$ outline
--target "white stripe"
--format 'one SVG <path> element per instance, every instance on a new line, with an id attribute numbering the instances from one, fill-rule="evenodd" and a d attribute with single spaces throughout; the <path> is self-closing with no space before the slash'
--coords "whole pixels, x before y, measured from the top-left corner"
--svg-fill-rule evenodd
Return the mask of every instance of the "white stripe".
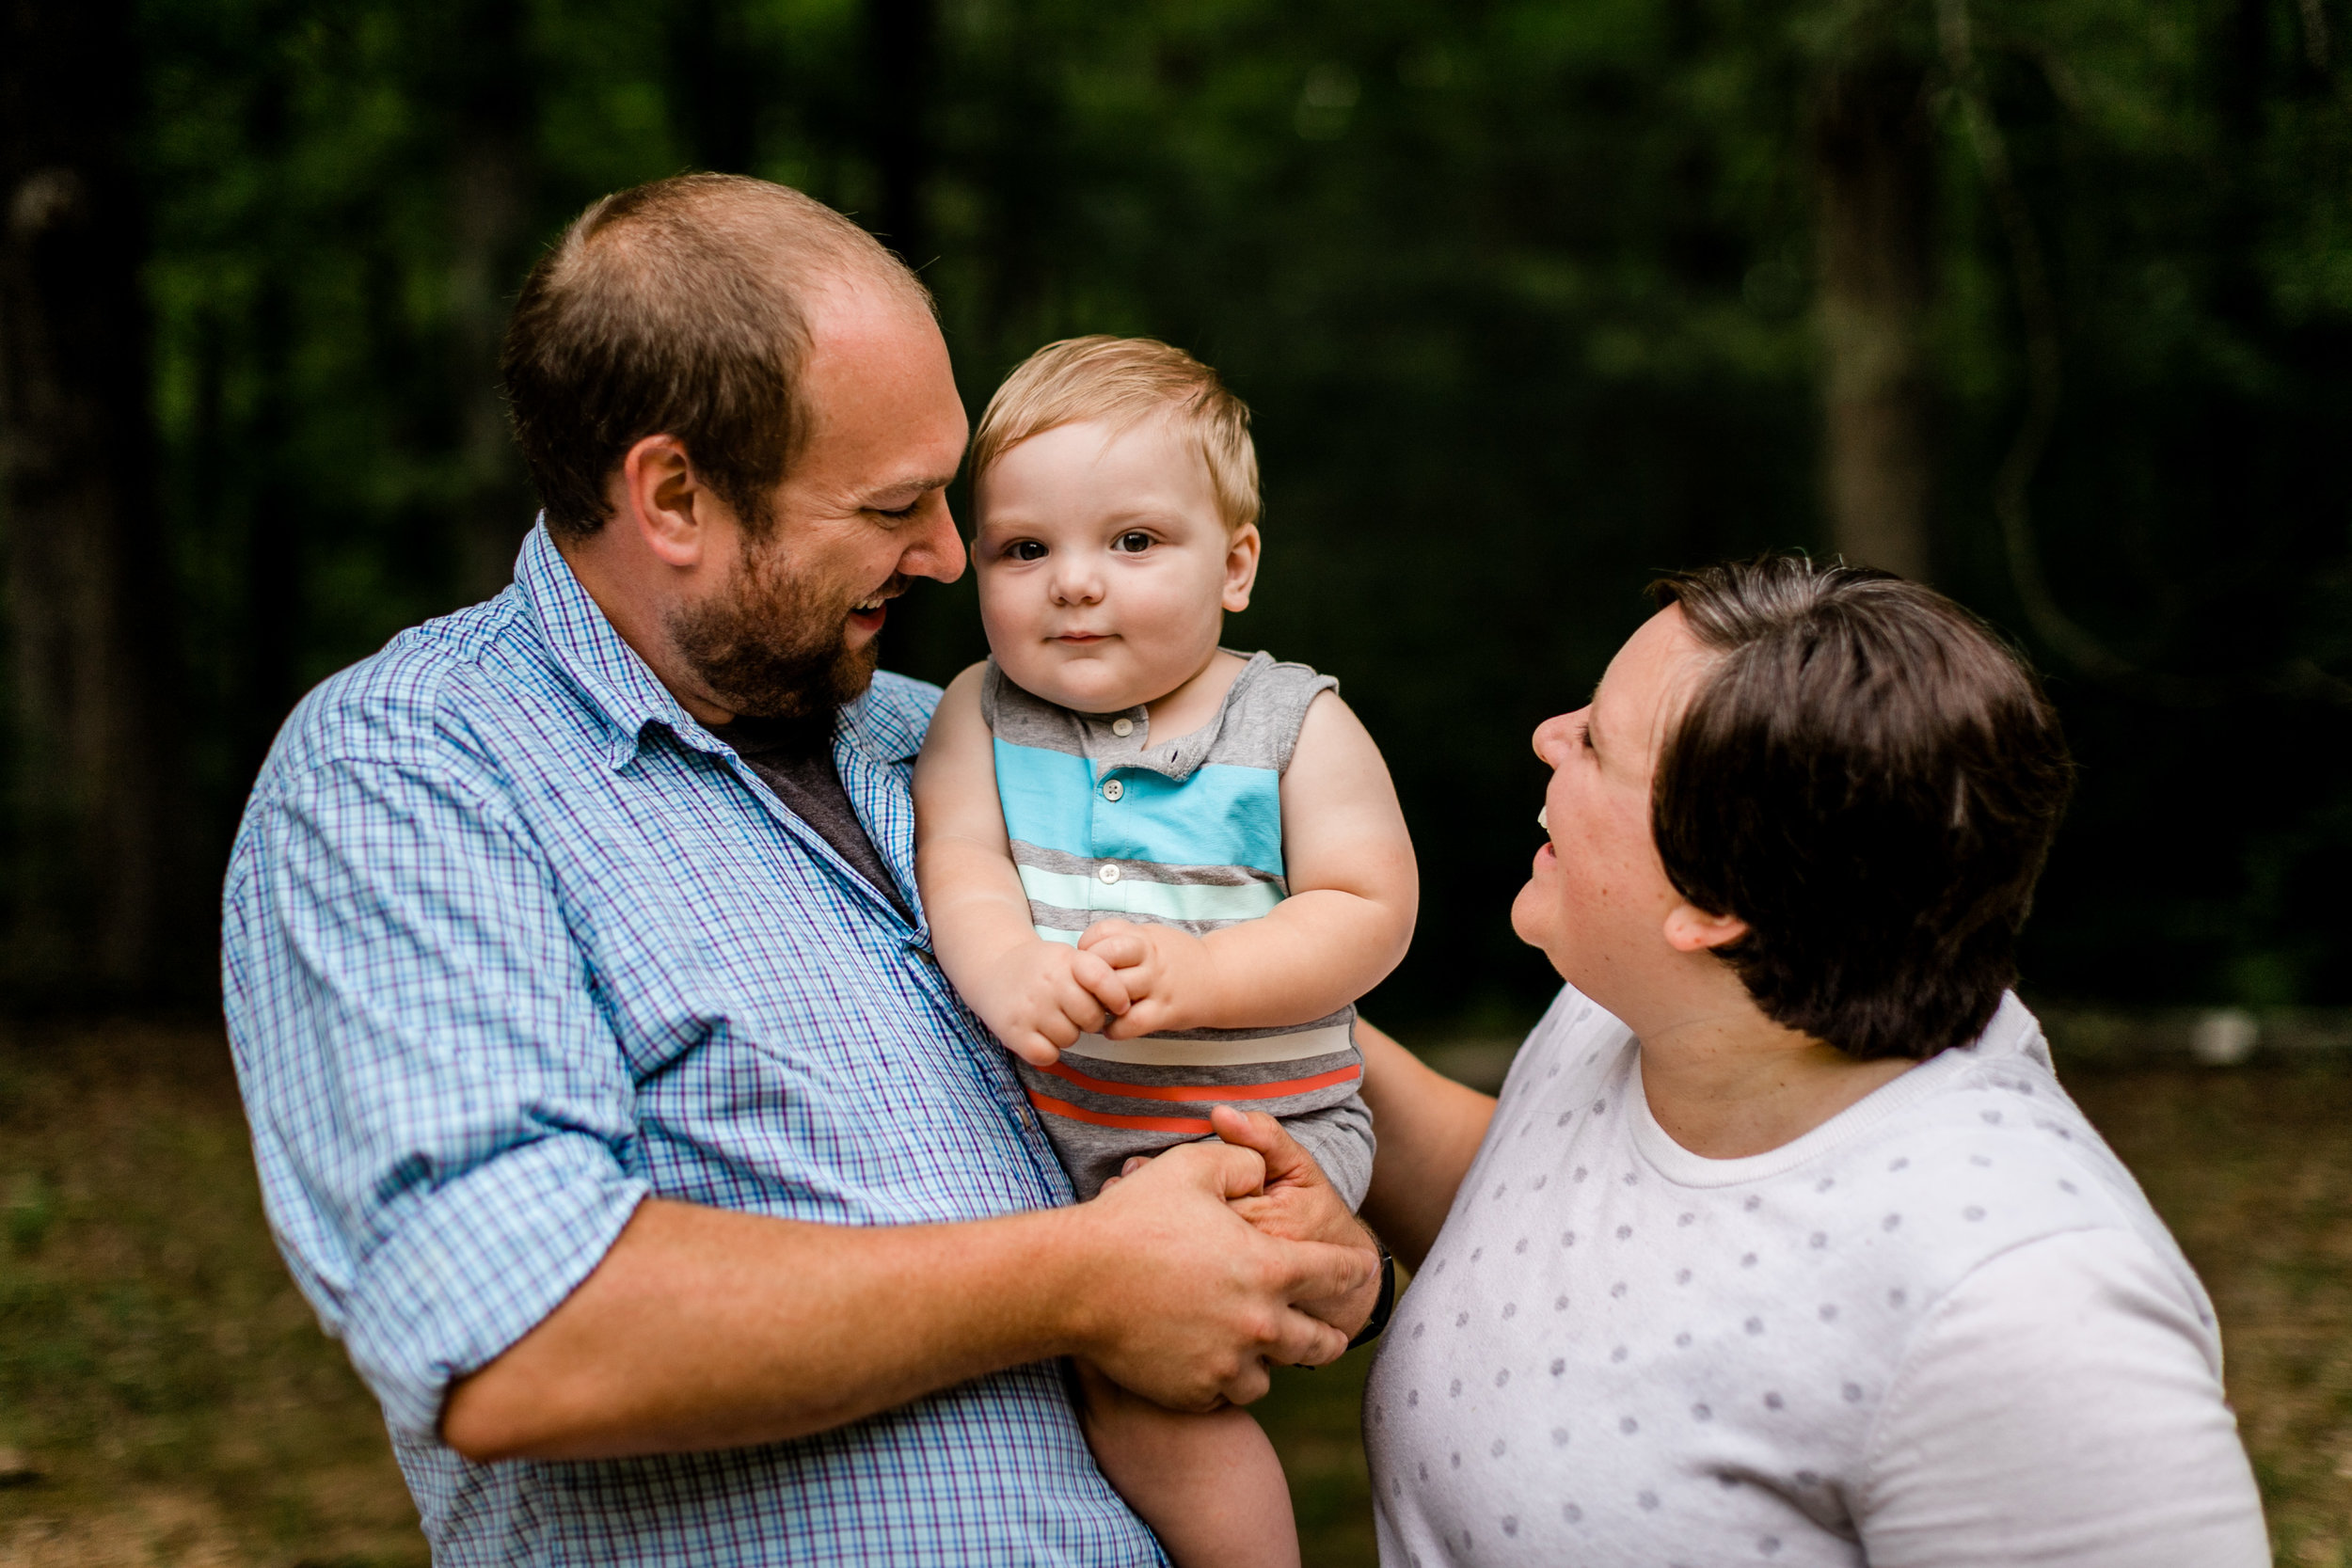
<path id="1" fill-rule="evenodd" d="M 1046 871 L 1027 864 L 1017 867 L 1028 898 L 1062 910 L 1107 914 L 1140 913 L 1169 919 L 1199 921 L 1236 921 L 1263 917 L 1281 901 L 1282 894 L 1274 882 L 1254 879 L 1244 884 L 1161 883 L 1133 875 L 1107 888 L 1092 877 Z"/>
<path id="2" fill-rule="evenodd" d="M 1116 1041 L 1097 1034 L 1084 1034 L 1065 1053 L 1128 1065 L 1226 1067 L 1296 1060 L 1344 1052 L 1353 1048 L 1351 1026 L 1344 1024 L 1258 1038 L 1193 1040 L 1150 1037 Z"/>

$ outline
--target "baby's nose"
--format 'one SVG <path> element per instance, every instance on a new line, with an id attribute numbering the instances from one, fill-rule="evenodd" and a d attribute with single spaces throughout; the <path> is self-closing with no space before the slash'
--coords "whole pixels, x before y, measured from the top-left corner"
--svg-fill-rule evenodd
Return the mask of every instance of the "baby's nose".
<path id="1" fill-rule="evenodd" d="M 1080 604 L 1096 602 L 1102 597 L 1102 582 L 1098 573 L 1073 565 L 1064 567 L 1054 576 L 1053 592 L 1057 602 Z"/>

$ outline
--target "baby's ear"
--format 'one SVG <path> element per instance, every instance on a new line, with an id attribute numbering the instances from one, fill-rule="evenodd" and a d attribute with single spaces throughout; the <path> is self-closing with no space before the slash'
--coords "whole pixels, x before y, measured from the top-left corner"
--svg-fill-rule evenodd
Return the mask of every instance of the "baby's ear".
<path id="1" fill-rule="evenodd" d="M 1262 538 L 1254 522 L 1232 531 L 1229 535 L 1225 581 L 1220 601 L 1222 609 L 1228 612 L 1238 613 L 1248 608 L 1262 550 Z"/>

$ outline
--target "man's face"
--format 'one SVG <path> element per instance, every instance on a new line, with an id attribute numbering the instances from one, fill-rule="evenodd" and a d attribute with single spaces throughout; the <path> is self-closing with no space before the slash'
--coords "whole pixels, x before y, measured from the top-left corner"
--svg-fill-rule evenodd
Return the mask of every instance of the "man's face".
<path id="1" fill-rule="evenodd" d="M 919 576 L 950 582 L 961 573 L 965 557 L 944 495 L 961 458 L 968 429 L 942 336 L 920 306 L 871 286 L 837 289 L 817 302 L 802 390 L 811 424 L 781 486 L 771 496 L 766 531 L 735 529 L 737 558 L 722 587 L 670 612 L 670 640 L 711 695 L 738 714 L 777 718 L 810 717 L 862 693 L 871 678 L 888 603 Z"/>
<path id="2" fill-rule="evenodd" d="M 1662 936 L 1666 918 L 1682 901 L 1665 874 L 1654 839 L 1651 814 L 1652 784 L 1661 745 L 1708 657 L 1686 627 L 1680 610 L 1670 606 L 1645 624 L 1615 656 L 1588 706 L 1546 721 L 1534 735 L 1534 751 L 1554 771 L 1544 803 L 1549 838 L 1535 855 L 1531 878 L 1513 903 L 1513 926 L 1523 941 L 1543 949 L 1562 976 L 1622 1018 L 1674 967 L 1677 957 Z"/>

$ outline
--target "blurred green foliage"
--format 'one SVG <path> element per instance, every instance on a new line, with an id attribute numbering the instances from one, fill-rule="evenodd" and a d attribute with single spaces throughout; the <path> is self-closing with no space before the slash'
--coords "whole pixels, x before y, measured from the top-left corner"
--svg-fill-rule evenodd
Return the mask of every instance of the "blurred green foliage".
<path id="1" fill-rule="evenodd" d="M 531 509 L 511 460 L 479 439 L 500 303 L 564 217 L 605 190 L 693 166 L 732 167 L 794 183 L 881 227 L 934 287 L 971 407 L 1039 342 L 1082 330 L 1154 333 L 1215 362 L 1256 409 L 1268 506 L 1263 587 L 1231 637 L 1337 673 L 1391 758 L 1423 859 L 1425 911 L 1412 958 L 1372 1005 L 1389 1019 L 1511 1019 L 1541 1000 L 1549 972 L 1506 928 L 1541 783 L 1523 738 L 1539 718 L 1577 704 L 1632 624 L 1654 569 L 1777 546 L 1822 546 L 1810 111 L 1820 80 L 1863 43 L 1917 61 L 1933 130 L 1938 581 L 2027 642 L 2047 669 L 2084 763 L 2083 790 L 2031 932 L 2028 981 L 2045 992 L 2259 1003 L 2352 1001 L 2352 623 L 2345 451 L 2352 316 L 2352 17 L 2338 0 L 1991 0 L 1969 10 L 1980 83 L 2055 286 L 2064 390 L 2053 442 L 2028 490 L 2052 594 L 2133 675 L 2093 677 L 2058 655 L 2026 613 L 1990 495 L 2025 406 L 2027 341 L 2013 255 L 1947 54 L 1958 0 L 141 0 L 157 385 L 197 754 L 190 782 L 224 843 L 244 783 L 293 694 L 409 624 L 489 589 L 479 539 L 509 550 Z M 967 585 L 918 594 L 892 632 L 892 663 L 940 679 L 982 650 Z"/>

